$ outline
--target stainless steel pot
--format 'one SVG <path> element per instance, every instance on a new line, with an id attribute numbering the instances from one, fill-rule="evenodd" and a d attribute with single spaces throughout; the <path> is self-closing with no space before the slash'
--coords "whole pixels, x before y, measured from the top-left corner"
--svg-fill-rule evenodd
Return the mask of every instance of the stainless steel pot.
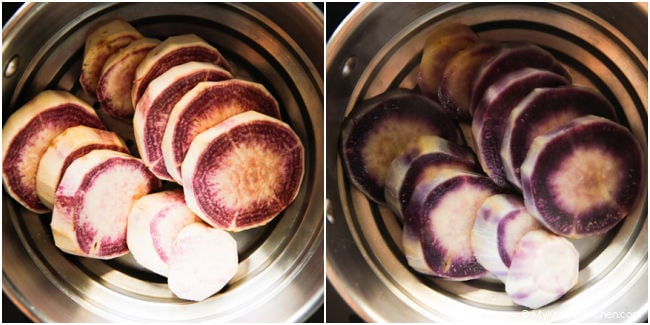
<path id="1" fill-rule="evenodd" d="M 575 288 L 557 302 L 538 310 L 532 311 L 516 305 L 505 295 L 503 285 L 487 280 L 452 282 L 420 275 L 409 268 L 402 252 L 400 223 L 390 211 L 369 201 L 349 183 L 344 174 L 338 154 L 339 136 L 342 118 L 360 101 L 396 87 L 413 88 L 425 38 L 437 25 L 447 22 L 459 22 L 471 25 L 481 38 L 502 41 L 529 41 L 539 44 L 550 51 L 569 69 L 575 83 L 595 87 L 620 108 L 619 113 L 643 146 L 647 149 L 647 4 L 622 4 L 460 3 L 365 3 L 356 7 L 334 34 L 326 50 L 327 118 L 326 152 L 327 276 L 344 300 L 365 320 L 384 322 L 475 321 L 599 321 L 604 322 L 637 321 L 647 319 L 648 301 L 648 283 L 647 198 L 618 226 L 606 235 L 574 242 L 581 253 L 579 280 Z"/>
<path id="2" fill-rule="evenodd" d="M 15 304 L 34 321 L 60 322 L 131 321 L 248 321 L 300 321 L 306 319 L 323 302 L 323 15 L 311 4 L 289 3 L 275 4 L 141 3 L 103 4 L 95 3 L 40 3 L 23 5 L 3 30 L 2 66 L 3 70 L 3 121 L 22 104 L 43 89 L 65 89 L 93 103 L 92 99 L 83 95 L 78 82 L 85 38 L 90 29 L 101 20 L 120 18 L 131 22 L 144 36 L 161 38 L 187 33 L 195 33 L 217 47 L 236 68 L 236 75 L 263 83 L 279 101 L 284 119 L 295 129 L 306 148 L 306 173 L 297 199 L 268 226 L 235 234 L 239 246 L 240 268 L 235 277 L 223 291 L 202 302 L 192 303 L 178 299 L 168 290 L 165 279 L 149 272 L 137 265 L 130 255 L 109 261 L 92 260 L 64 254 L 54 246 L 49 225 L 50 215 L 38 216 L 23 209 L 3 192 L 3 289 Z M 109 127 L 128 139 L 132 139 L 131 126 L 100 115 Z M 132 152 L 138 152 L 133 142 L 126 140 Z"/>

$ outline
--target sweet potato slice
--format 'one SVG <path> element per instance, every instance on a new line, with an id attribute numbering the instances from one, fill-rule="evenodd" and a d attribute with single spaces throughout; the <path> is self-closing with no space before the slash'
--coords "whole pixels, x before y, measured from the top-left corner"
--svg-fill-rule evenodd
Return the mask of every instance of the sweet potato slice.
<path id="1" fill-rule="evenodd" d="M 528 232 L 543 227 L 527 211 L 521 197 L 508 194 L 497 194 L 486 199 L 478 210 L 476 220 L 473 227 L 471 240 L 473 249 L 478 262 L 491 273 L 505 283 L 506 278 L 518 241 Z"/>
<path id="2" fill-rule="evenodd" d="M 471 116 L 468 108 L 470 99 L 473 82 L 482 65 L 503 48 L 499 42 L 490 42 L 478 41 L 450 58 L 443 71 L 437 95 L 440 103 L 450 116 L 456 120 L 463 122 L 471 122 Z"/>
<path id="3" fill-rule="evenodd" d="M 614 108 L 605 97 L 592 89 L 573 85 L 560 87 L 536 89 L 526 96 L 510 113 L 504 130 L 500 152 L 500 157 L 506 177 L 513 184 L 520 188 L 520 167 L 526 157 L 531 144 L 538 135 L 544 134 L 563 126 L 578 117 L 588 115 L 596 115 L 616 121 L 616 114 Z"/>
<path id="4" fill-rule="evenodd" d="M 499 192 L 498 187 L 488 178 L 482 175 L 465 171 L 451 170 L 443 170 L 434 180 L 420 184 L 415 190 L 404 215 L 405 229 L 408 227 L 412 230 L 403 232 L 403 242 L 405 247 L 417 248 L 406 254 L 409 265 L 419 272 L 457 281 L 461 281 L 479 278 L 486 274 L 486 269 L 478 263 L 471 244 L 471 234 L 478 210 L 485 199 Z M 418 242 L 421 249 L 417 249 Z"/>
<path id="5" fill-rule="evenodd" d="M 521 167 L 521 179 L 524 202 L 529 212 L 551 231 L 559 235 L 577 238 L 587 236 L 601 234 L 611 229 L 628 215 L 639 203 L 643 197 L 647 163 L 641 146 L 638 141 L 627 128 L 608 119 L 591 115 L 578 118 L 558 129 L 535 138 Z"/>
<path id="6" fill-rule="evenodd" d="M 40 93 L 12 114 L 8 119 L 3 127 L 2 133 L 3 155 L 3 183 L 8 194 L 27 209 L 36 213 L 47 213 L 49 209 L 41 203 L 36 190 L 36 176 L 41 158 L 54 138 L 69 127 L 81 125 L 104 129 L 104 125 L 91 106 L 69 93 L 64 91 L 47 90 Z"/>
<path id="7" fill-rule="evenodd" d="M 173 67 L 185 63 L 194 61 L 205 62 L 210 62 L 220 66 L 229 71 L 231 70 L 231 66 L 217 49 L 195 34 L 176 35 L 169 37 L 149 52 L 136 68 L 131 94 L 132 106 L 136 107 L 137 103 L 151 81 Z"/>
<path id="8" fill-rule="evenodd" d="M 248 111 L 256 111 L 275 118 L 280 118 L 279 105 L 270 92 L 262 84 L 236 79 L 215 82 L 207 81 L 199 83 L 189 91 L 179 100 L 170 113 L 161 144 L 161 148 L 165 165 L 170 176 L 179 184 L 184 185 L 181 170 L 181 165 L 193 139 L 200 133 L 237 114 Z"/>
<path id="9" fill-rule="evenodd" d="M 468 148 L 436 136 L 422 136 L 408 144 L 403 153 L 393 160 L 387 173 L 385 184 L 385 198 L 388 205 L 399 218 L 403 218 L 404 209 L 407 207 L 414 189 L 421 183 L 435 178 L 440 171 L 447 169 L 451 169 L 471 171 L 478 169 L 473 153 Z"/>
<path id="10" fill-rule="evenodd" d="M 103 259 L 114 258 L 128 253 L 127 240 L 127 217 L 135 201 L 140 197 L 158 189 L 161 185 L 159 180 L 137 159 L 127 154 L 110 150 L 101 149 L 93 151 L 75 160 L 66 170 L 57 189 L 51 224 L 55 245 L 64 252 L 75 255 Z"/>
<path id="11" fill-rule="evenodd" d="M 81 126 L 70 127 L 54 138 L 42 157 L 39 164 L 36 176 L 37 182 L 37 194 L 42 203 L 51 209 L 54 205 L 55 193 L 61 178 L 68 166 L 76 159 L 84 155 L 93 150 L 102 149 L 106 149 L 129 153 L 125 143 L 118 135 L 113 132 L 80 125 Z"/>
<path id="12" fill-rule="evenodd" d="M 127 229 L 127 245 L 132 255 L 139 264 L 156 273 L 166 277 L 169 271 L 168 262 L 172 254 L 172 246 L 179 232 L 187 225 L 201 221 L 186 205 L 182 189 L 177 189 L 149 194 L 141 197 L 135 202 L 129 213 Z"/>
<path id="13" fill-rule="evenodd" d="M 211 63 L 199 62 L 189 62 L 174 67 L 152 80 L 136 107 L 133 123 L 135 141 L 142 160 L 153 173 L 162 180 L 173 181 L 166 168 L 163 157 L 162 148 L 162 140 L 170 114 L 175 105 L 186 93 L 200 82 L 205 81 L 218 81 L 232 78 L 230 73 L 222 68 Z"/>
<path id="14" fill-rule="evenodd" d="M 238 266 L 237 243 L 228 232 L 210 227 L 202 223 L 193 223 L 184 227 L 178 234 L 172 246 L 172 254 L 169 259 L 169 267 L 168 286 L 173 293 L 180 298 L 188 300 L 203 301 L 224 288 L 237 272 Z"/>
<path id="15" fill-rule="evenodd" d="M 98 83 L 102 69 L 108 58 L 119 49 L 129 44 L 134 41 L 143 37 L 132 25 L 125 21 L 118 19 L 103 23 L 91 32 L 86 39 L 84 50 L 84 55 L 81 72 L 79 80 L 82 87 L 87 94 L 93 96 L 95 95 Z"/>
<path id="16" fill-rule="evenodd" d="M 478 41 L 478 36 L 473 32 L 469 26 L 459 23 L 448 23 L 437 27 L 427 38 L 424 45 L 422 56 L 418 73 L 418 82 L 421 93 L 432 99 L 437 100 L 439 86 L 447 63 L 456 53 L 472 45 Z"/>
<path id="17" fill-rule="evenodd" d="M 103 67 L 98 81 L 98 85 L 96 91 L 98 100 L 103 110 L 109 115 L 116 118 L 129 121 L 132 119 L 135 109 L 131 101 L 131 90 L 136 68 L 148 52 L 160 43 L 158 39 L 143 38 L 136 40 L 109 56 Z"/>
<path id="18" fill-rule="evenodd" d="M 384 204 L 385 200 L 384 194 L 385 178 L 392 161 L 404 151 L 408 143 L 422 136 L 430 135 L 437 136 L 458 144 L 464 144 L 463 137 L 459 128 L 445 113 L 439 105 L 426 97 L 404 89 L 395 89 L 366 100 L 358 104 L 344 119 L 341 134 L 341 155 L 346 174 L 353 185 L 370 199 L 377 203 Z"/>
<path id="19" fill-rule="evenodd" d="M 579 270 L 579 254 L 575 247 L 567 239 L 540 229 L 532 231 L 523 236 L 517 244 L 505 283 L 508 296 L 512 298 L 515 303 L 531 308 L 539 308 L 555 301 L 567 292 L 577 283 Z"/>
<path id="20" fill-rule="evenodd" d="M 481 101 L 472 118 L 472 133 L 476 148 L 476 154 L 485 173 L 498 185 L 504 187 L 508 186 L 504 164 L 501 155 L 502 144 L 508 124 L 508 118 L 513 109 L 527 96 L 535 89 L 541 87 L 555 87 L 568 85 L 569 81 L 561 75 L 545 70 L 530 68 L 525 68 L 505 75 L 488 88 L 485 95 Z"/>
<path id="21" fill-rule="evenodd" d="M 474 114 L 487 89 L 498 80 L 510 73 L 525 68 L 533 68 L 551 71 L 571 80 L 570 75 L 560 62 L 548 52 L 535 44 L 523 42 L 503 43 L 503 50 L 488 60 L 481 68 L 473 82 L 469 106 L 470 114 Z"/>
<path id="22" fill-rule="evenodd" d="M 264 225 L 273 219 L 291 203 L 298 194 L 304 171 L 304 151 L 300 138 L 286 123 L 255 111 L 248 111 L 236 115 L 201 133 L 193 140 L 182 165 L 182 171 L 185 197 L 188 207 L 207 223 L 219 229 L 238 231 Z"/>

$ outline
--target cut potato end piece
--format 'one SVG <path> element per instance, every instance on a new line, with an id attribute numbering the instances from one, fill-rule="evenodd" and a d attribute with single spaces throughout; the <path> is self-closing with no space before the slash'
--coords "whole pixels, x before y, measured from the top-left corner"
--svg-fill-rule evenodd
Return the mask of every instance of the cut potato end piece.
<path id="1" fill-rule="evenodd" d="M 172 251 L 169 261 L 169 269 L 168 286 L 173 293 L 180 298 L 195 301 L 202 301 L 223 289 L 237 272 L 238 266 L 237 244 L 233 237 L 225 231 L 213 228 L 200 223 L 193 223 L 184 227 L 178 234 L 173 244 Z"/>
<path id="2" fill-rule="evenodd" d="M 93 96 L 95 95 L 98 83 L 102 69 L 108 58 L 119 49 L 129 44 L 134 41 L 143 37 L 136 29 L 127 22 L 119 19 L 104 23 L 99 26 L 89 34 L 85 42 L 84 53 L 80 78 L 79 80 L 82 87 L 87 94 Z"/>
<path id="3" fill-rule="evenodd" d="M 470 122 L 472 118 L 468 108 L 471 94 L 471 86 L 481 66 L 493 56 L 497 54 L 502 48 L 500 43 L 494 42 L 490 42 L 478 41 L 455 55 L 448 61 L 442 75 L 437 93 L 439 101 L 453 119 L 463 122 Z"/>
<path id="4" fill-rule="evenodd" d="M 521 238 L 517 245 L 505 284 L 508 296 L 512 298 L 515 303 L 531 308 L 539 308 L 555 301 L 565 294 L 577 283 L 579 268 L 579 254 L 575 247 L 566 239 L 549 233 L 544 230 L 535 230 L 528 233 Z"/>
<path id="5" fill-rule="evenodd" d="M 439 26 L 430 34 L 425 42 L 419 68 L 420 76 L 420 91 L 429 98 L 437 100 L 438 90 L 447 62 L 458 52 L 472 45 L 478 41 L 478 36 L 466 25 L 458 23 L 450 23 Z"/>

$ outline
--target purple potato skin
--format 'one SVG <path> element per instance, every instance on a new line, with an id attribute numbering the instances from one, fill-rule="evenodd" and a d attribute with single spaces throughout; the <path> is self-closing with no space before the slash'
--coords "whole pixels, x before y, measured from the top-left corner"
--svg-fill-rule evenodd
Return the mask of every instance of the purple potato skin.
<path id="1" fill-rule="evenodd" d="M 500 152 L 503 138 L 506 130 L 507 118 L 514 107 L 535 88 L 542 87 L 553 87 L 566 85 L 570 82 L 565 77 L 549 71 L 531 68 L 525 68 L 508 74 L 504 76 L 489 88 L 474 114 L 472 124 L 473 139 L 476 143 L 477 153 L 481 165 L 488 176 L 500 187 L 509 187 Z"/>
<path id="2" fill-rule="evenodd" d="M 511 72 L 528 67 L 548 70 L 564 76 L 566 79 L 571 80 L 569 73 L 552 55 L 540 47 L 531 43 L 519 42 L 512 42 L 503 45 L 505 49 L 485 63 L 473 83 L 469 109 L 473 115 L 487 88 L 503 76 Z"/>
<path id="3" fill-rule="evenodd" d="M 499 224 L 497 230 L 497 234 L 498 238 L 500 238 L 498 247 L 499 255 L 504 264 L 509 267 L 511 263 L 511 256 L 504 245 L 501 245 L 505 242 L 504 238 L 508 235 L 508 224 L 513 222 L 512 221 L 519 215 L 520 211 L 511 211 Z"/>
<path id="4" fill-rule="evenodd" d="M 525 159 L 532 142 L 539 132 L 535 132 L 539 127 L 547 123 L 557 123 L 561 125 L 581 116 L 594 115 L 617 121 L 615 109 L 608 100 L 599 93 L 588 88 L 572 85 L 562 87 L 538 89 L 531 93 L 522 103 L 523 107 L 519 107 L 511 113 L 517 116 L 510 116 L 510 125 L 507 129 L 509 141 L 505 141 L 502 148 L 504 155 L 509 156 L 509 165 L 504 168 L 511 168 L 510 172 L 513 176 L 513 183 L 520 179 L 520 167 Z"/>
<path id="5" fill-rule="evenodd" d="M 375 132 L 374 128 L 380 123 L 389 119 L 397 120 L 407 125 L 411 123 L 422 125 L 429 130 L 428 134 L 420 135 L 435 135 L 459 144 L 464 144 L 464 140 L 458 126 L 449 119 L 438 104 L 424 96 L 405 89 L 394 89 L 364 101 L 356 106 L 343 121 L 340 143 L 342 162 L 347 175 L 352 184 L 374 202 L 381 204 L 385 204 L 383 179 L 384 175 L 372 175 L 366 167 L 366 163 L 362 153 L 369 139 Z"/>
<path id="6" fill-rule="evenodd" d="M 521 179 L 524 202 L 529 212 L 552 232 L 558 235 L 574 238 L 596 235 L 607 232 L 627 216 L 641 201 L 646 173 L 644 162 L 644 154 L 640 144 L 627 128 L 604 118 L 592 116 L 586 116 L 574 120 L 564 126 L 536 139 L 533 147 L 545 140 L 541 148 L 531 151 L 522 165 Z M 605 152 L 613 157 L 621 157 L 618 168 L 621 172 L 616 191 L 612 194 L 613 202 L 601 202 L 586 211 L 576 214 L 562 207 L 562 199 L 576 199 L 560 197 L 554 193 L 552 180 L 563 176 L 562 164 L 575 150 L 586 150 Z"/>

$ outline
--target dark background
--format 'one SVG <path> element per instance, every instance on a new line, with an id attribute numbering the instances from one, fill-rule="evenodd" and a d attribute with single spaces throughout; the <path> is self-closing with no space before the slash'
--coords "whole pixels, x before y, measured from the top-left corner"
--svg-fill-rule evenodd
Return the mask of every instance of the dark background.
<path id="1" fill-rule="evenodd" d="M 2 308 L 2 323 L 21 323 L 32 322 L 29 318 L 24 315 L 13 303 L 3 291 Z M 23 3 L 17 2 L 10 3 L 6 2 L 2 2 L 2 22 L 3 28 L 8 21 Z M 305 322 L 312 323 L 324 323 L 324 305 L 319 306 L 321 307 Z M 314 4 L 322 11 L 324 11 L 324 4 L 322 2 Z M 327 35 L 330 35 L 329 30 Z"/>

